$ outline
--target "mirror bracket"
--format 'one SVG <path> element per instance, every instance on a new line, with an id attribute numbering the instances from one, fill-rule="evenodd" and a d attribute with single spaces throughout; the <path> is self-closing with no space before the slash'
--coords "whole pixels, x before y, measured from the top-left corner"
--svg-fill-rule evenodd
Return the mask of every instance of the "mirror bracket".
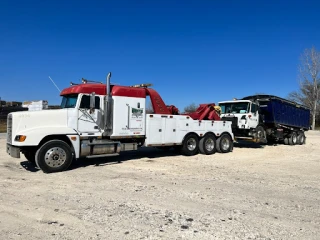
<path id="1" fill-rule="evenodd" d="M 95 92 L 92 92 L 90 95 L 90 114 L 94 113 L 95 109 Z"/>

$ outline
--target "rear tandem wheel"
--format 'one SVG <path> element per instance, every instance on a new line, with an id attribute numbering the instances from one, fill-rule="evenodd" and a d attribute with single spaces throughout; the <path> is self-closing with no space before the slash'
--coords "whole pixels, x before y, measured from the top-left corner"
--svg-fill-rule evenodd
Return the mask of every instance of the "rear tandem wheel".
<path id="1" fill-rule="evenodd" d="M 212 134 L 208 134 L 201 138 L 199 142 L 199 147 L 200 153 L 208 155 L 214 154 L 216 151 L 216 139 L 214 135 Z"/>
<path id="2" fill-rule="evenodd" d="M 216 148 L 219 153 L 226 153 L 232 151 L 233 147 L 233 143 L 231 138 L 228 134 L 224 133 L 218 138 L 216 144 Z"/>
<path id="3" fill-rule="evenodd" d="M 187 135 L 184 140 L 182 146 L 181 150 L 182 154 L 189 156 L 191 156 L 197 154 L 199 150 L 199 140 L 197 135 L 192 133 L 192 134 Z"/>

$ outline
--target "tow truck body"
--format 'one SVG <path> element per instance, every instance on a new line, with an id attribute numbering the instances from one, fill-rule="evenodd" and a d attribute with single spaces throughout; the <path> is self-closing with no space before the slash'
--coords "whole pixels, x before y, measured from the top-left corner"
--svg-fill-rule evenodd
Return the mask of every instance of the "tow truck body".
<path id="1" fill-rule="evenodd" d="M 45 110 L 34 112 L 21 112 L 9 113 L 7 121 L 7 152 L 13 157 L 19 158 L 21 151 L 28 160 L 34 163 L 45 172 L 56 172 L 66 170 L 74 159 L 104 157 L 118 155 L 121 151 L 136 150 L 140 147 L 174 147 L 186 155 L 193 155 L 199 152 L 206 154 L 212 154 L 217 151 L 222 152 L 232 151 L 233 143 L 233 135 L 230 122 L 221 120 L 214 110 L 214 104 L 202 104 L 196 112 L 188 115 L 179 115 L 178 109 L 173 106 L 166 106 L 158 93 L 144 84 L 132 86 L 126 86 L 110 85 L 110 73 L 105 84 L 85 81 L 80 84 L 73 84 L 61 92 L 62 100 L 61 109 L 55 110 Z M 146 114 L 146 100 L 148 95 L 150 98 L 154 113 Z"/>

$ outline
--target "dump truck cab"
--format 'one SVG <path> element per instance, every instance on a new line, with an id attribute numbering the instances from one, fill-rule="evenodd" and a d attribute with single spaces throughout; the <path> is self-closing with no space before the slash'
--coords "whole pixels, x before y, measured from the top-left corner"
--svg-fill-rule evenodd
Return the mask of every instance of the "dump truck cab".
<path id="1" fill-rule="evenodd" d="M 232 121 L 232 127 L 235 129 L 239 129 L 248 130 L 256 128 L 259 124 L 260 123 L 259 112 L 259 105 L 256 103 L 249 100 L 236 100 L 232 101 L 229 101 L 219 102 L 219 105 L 221 109 L 221 113 L 220 117 L 224 120 Z"/>

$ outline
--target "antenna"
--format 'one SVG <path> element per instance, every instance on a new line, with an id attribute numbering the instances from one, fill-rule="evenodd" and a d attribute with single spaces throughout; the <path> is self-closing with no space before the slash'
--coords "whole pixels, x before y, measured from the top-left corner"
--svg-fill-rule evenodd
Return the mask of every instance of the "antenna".
<path id="1" fill-rule="evenodd" d="M 49 75 L 49 78 L 52 82 L 59 92 L 60 94 L 61 91 L 55 83 Z"/>

